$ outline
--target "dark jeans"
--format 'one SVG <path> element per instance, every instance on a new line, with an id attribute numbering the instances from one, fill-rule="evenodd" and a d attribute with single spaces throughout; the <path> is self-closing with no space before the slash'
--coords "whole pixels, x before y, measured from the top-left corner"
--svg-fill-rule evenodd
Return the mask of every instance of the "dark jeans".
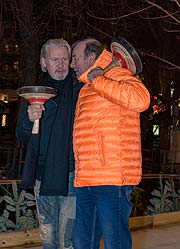
<path id="1" fill-rule="evenodd" d="M 39 193 L 40 182 L 37 180 L 35 190 L 35 195 L 37 203 L 37 210 L 39 222 L 39 226 L 40 234 L 42 241 L 42 249 L 69 249 L 73 248 L 72 243 L 72 238 L 74 226 L 75 218 L 76 201 L 74 188 L 73 187 L 73 181 L 74 177 L 73 173 L 70 173 L 69 182 L 69 192 L 67 197 L 59 196 L 40 196 Z"/>
<path id="2" fill-rule="evenodd" d="M 129 229 L 129 218 L 132 208 L 130 200 L 130 195 L 134 187 L 132 186 L 94 186 L 92 187 L 80 187 L 76 188 L 76 217 L 74 233 L 74 249 L 92 249 L 92 245 L 98 243 L 99 238 L 96 231 L 96 238 L 95 235 L 95 230 L 97 231 L 101 230 L 104 241 L 104 249 L 132 249 L 132 242 L 131 233 Z"/>

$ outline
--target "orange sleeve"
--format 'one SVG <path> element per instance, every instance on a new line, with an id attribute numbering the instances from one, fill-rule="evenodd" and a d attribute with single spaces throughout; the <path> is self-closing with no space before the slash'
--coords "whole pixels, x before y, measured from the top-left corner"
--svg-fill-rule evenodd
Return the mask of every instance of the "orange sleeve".
<path id="1" fill-rule="evenodd" d="M 105 74 L 106 75 L 96 77 L 93 82 L 92 86 L 94 91 L 98 93 L 101 97 L 105 98 L 110 101 L 116 104 L 121 105 L 126 108 L 130 109 L 137 112 L 141 112 L 145 110 L 149 107 L 150 101 L 150 96 L 149 92 L 145 86 L 141 81 L 140 79 L 135 76 L 133 76 L 131 72 L 129 70 L 116 67 L 111 70 Z"/>

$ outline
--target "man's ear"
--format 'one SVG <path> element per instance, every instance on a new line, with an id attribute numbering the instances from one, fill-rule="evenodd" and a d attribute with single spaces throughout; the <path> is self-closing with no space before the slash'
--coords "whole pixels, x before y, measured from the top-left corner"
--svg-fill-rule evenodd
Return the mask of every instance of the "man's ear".
<path id="1" fill-rule="evenodd" d="M 44 57 L 42 57 L 40 62 L 42 71 L 45 72 L 46 72 L 46 62 Z"/>
<path id="2" fill-rule="evenodd" d="M 89 56 L 90 61 L 93 65 L 96 59 L 96 54 L 93 52 L 92 51 L 89 55 Z"/>
<path id="3" fill-rule="evenodd" d="M 46 67 L 46 62 L 44 57 L 42 57 L 41 60 L 41 65 L 44 67 Z"/>

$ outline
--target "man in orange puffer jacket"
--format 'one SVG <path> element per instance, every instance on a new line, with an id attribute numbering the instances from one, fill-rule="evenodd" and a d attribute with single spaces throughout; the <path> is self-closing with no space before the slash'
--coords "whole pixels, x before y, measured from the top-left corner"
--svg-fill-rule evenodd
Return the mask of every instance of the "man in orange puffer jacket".
<path id="1" fill-rule="evenodd" d="M 94 233 L 96 225 L 100 229 L 103 236 L 105 249 L 132 249 L 132 244 L 131 235 L 128 224 L 131 208 L 130 195 L 133 189 L 141 180 L 142 173 L 141 162 L 140 113 L 149 107 L 150 100 L 150 96 L 148 91 L 139 78 L 133 75 L 131 71 L 126 68 L 114 67 L 103 75 L 103 70 L 112 60 L 112 54 L 105 49 L 100 42 L 94 39 L 86 39 L 73 44 L 72 61 L 71 66 L 74 70 L 79 81 L 85 83 L 79 94 L 76 110 L 73 135 L 73 142 L 75 158 L 75 183 L 77 200 L 76 215 L 76 222 L 74 231 L 74 249 L 90 249 L 94 238 Z"/>

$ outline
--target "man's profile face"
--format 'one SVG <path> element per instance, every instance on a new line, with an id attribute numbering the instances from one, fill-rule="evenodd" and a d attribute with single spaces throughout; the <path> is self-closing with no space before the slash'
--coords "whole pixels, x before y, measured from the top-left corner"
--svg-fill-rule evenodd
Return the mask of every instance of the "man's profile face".
<path id="1" fill-rule="evenodd" d="M 42 58 L 42 60 L 43 66 L 44 66 L 51 77 L 56 80 L 63 80 L 68 75 L 69 71 L 69 60 L 70 60 L 67 48 L 65 47 L 57 47 L 53 46 L 48 48 L 47 56 L 44 58 Z"/>
<path id="2" fill-rule="evenodd" d="M 77 78 L 79 78 L 86 70 L 90 68 L 91 67 L 94 62 L 94 60 L 92 64 L 92 60 L 90 60 L 90 56 L 86 56 L 84 55 L 85 47 L 85 43 L 81 42 L 75 46 L 72 52 L 72 59 L 71 66 L 74 70 L 76 74 Z"/>

